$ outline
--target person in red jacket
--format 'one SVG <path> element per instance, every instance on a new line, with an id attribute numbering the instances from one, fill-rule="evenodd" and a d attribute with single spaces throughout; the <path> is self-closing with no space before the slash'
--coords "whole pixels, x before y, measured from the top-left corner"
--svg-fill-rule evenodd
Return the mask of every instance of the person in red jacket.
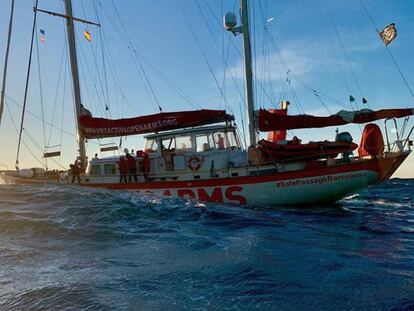
<path id="1" fill-rule="evenodd" d="M 142 159 L 143 165 L 143 170 L 144 176 L 146 183 L 149 179 L 150 163 L 150 161 L 149 156 L 147 152 L 143 152 L 143 161 Z"/>
<path id="2" fill-rule="evenodd" d="M 134 157 L 128 153 L 126 156 L 127 165 L 128 169 L 128 182 L 131 182 L 132 180 L 132 175 L 134 178 L 135 182 L 138 182 L 137 177 L 136 162 Z"/>
<path id="3" fill-rule="evenodd" d="M 126 159 L 122 156 L 121 156 L 117 162 L 120 174 L 120 181 L 118 182 L 122 183 L 124 180 L 126 184 L 127 183 L 127 179 L 126 176 L 128 169 L 128 164 Z"/>

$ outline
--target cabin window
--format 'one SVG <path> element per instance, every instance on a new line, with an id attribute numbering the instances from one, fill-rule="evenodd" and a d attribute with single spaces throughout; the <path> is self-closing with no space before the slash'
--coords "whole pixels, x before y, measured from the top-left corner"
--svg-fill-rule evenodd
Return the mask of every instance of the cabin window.
<path id="1" fill-rule="evenodd" d="M 116 168 L 115 164 L 105 164 L 104 167 L 105 175 L 112 175 L 116 174 Z"/>
<path id="2" fill-rule="evenodd" d="M 185 151 L 190 150 L 192 149 L 192 145 L 191 136 L 180 136 L 176 137 L 176 149 L 179 150 L 183 150 Z"/>
<path id="3" fill-rule="evenodd" d="M 148 139 L 146 143 L 145 150 L 147 152 L 154 152 L 158 150 L 158 144 L 156 140 L 154 139 Z"/>
<path id="4" fill-rule="evenodd" d="M 227 132 L 227 137 L 228 147 L 233 148 L 239 148 L 235 133 L 233 132 Z"/>
<path id="5" fill-rule="evenodd" d="M 225 132 L 215 132 L 213 135 L 215 146 L 218 150 L 227 148 L 227 144 L 228 145 L 226 137 Z"/>
<path id="6" fill-rule="evenodd" d="M 92 165 L 90 172 L 90 175 L 101 175 L 101 165 Z"/>
<path id="7" fill-rule="evenodd" d="M 212 143 L 211 135 L 209 134 L 202 134 L 196 136 L 196 140 L 197 152 L 200 152 L 209 151 L 212 149 L 214 149 L 214 145 Z"/>
<path id="8" fill-rule="evenodd" d="M 161 142 L 161 150 L 169 150 L 173 151 L 175 148 L 175 138 L 171 138 L 167 139 L 163 139 Z"/>

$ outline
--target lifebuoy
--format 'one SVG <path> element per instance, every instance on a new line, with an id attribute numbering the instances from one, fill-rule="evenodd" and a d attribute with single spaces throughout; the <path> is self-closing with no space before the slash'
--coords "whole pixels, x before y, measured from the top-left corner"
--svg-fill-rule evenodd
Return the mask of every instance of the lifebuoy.
<path id="1" fill-rule="evenodd" d="M 202 162 L 202 158 L 195 156 L 191 156 L 187 161 L 188 168 L 192 170 L 192 171 L 196 171 L 199 170 L 203 161 Z"/>

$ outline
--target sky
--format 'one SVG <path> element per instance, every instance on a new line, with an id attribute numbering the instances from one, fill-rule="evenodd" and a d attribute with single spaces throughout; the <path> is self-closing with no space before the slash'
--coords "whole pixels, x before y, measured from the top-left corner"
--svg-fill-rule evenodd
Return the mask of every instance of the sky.
<path id="1" fill-rule="evenodd" d="M 166 111 L 201 109 L 226 109 L 235 115 L 242 136 L 246 125 L 243 82 L 242 39 L 226 32 L 222 25 L 222 15 L 228 11 L 238 12 L 238 0 L 73 0 L 74 15 L 84 19 L 101 22 L 101 27 L 76 23 L 78 58 L 81 83 L 82 103 L 96 116 L 117 118 L 157 113 L 159 104 Z M 290 101 L 290 114 L 303 113 L 325 115 L 344 109 L 350 110 L 349 94 L 357 98 L 354 107 L 376 109 L 398 107 L 414 107 L 414 100 L 358 0 L 341 1 L 337 0 L 251 0 L 250 5 L 252 46 L 254 61 L 256 107 L 274 108 L 282 98 Z M 77 151 L 72 93 L 64 25 L 62 18 L 39 13 L 35 41 L 20 163 L 20 167 L 40 166 L 43 151 L 62 151 L 62 157 L 47 161 L 50 168 L 66 168 L 75 159 Z M 33 2 L 29 0 L 16 0 L 15 16 L 6 92 L 7 96 L 6 107 L 0 127 L 0 167 L 14 167 L 21 110 L 29 52 L 33 15 Z M 392 22 L 396 23 L 399 35 L 389 48 L 400 67 L 410 87 L 414 90 L 414 18 L 414 2 L 410 0 L 363 0 L 377 29 L 381 29 Z M 2 72 L 6 43 L 10 1 L 3 0 L 0 12 L 0 67 Z M 300 130 L 288 133 L 291 138 L 295 134 L 306 142 L 335 138 L 335 128 Z M 88 141 L 87 147 L 89 158 L 98 152 L 100 157 L 113 155 L 99 153 L 100 144 L 120 144 L 120 140 Z M 414 178 L 414 155 L 410 156 L 394 176 Z M 62 0 L 39 0 L 39 8 L 63 13 Z M 122 138 L 122 148 L 142 149 L 142 137 Z M 351 132 L 356 143 L 360 141 L 362 127 L 348 124 L 339 130 Z M 315 95 L 312 90 L 336 99 L 340 104 Z M 90 32 L 93 41 L 88 42 L 83 36 L 84 29 Z M 45 30 L 45 43 L 40 42 L 40 29 Z M 361 103 L 362 95 L 368 100 L 368 106 Z M 414 125 L 411 119 L 409 127 Z"/>

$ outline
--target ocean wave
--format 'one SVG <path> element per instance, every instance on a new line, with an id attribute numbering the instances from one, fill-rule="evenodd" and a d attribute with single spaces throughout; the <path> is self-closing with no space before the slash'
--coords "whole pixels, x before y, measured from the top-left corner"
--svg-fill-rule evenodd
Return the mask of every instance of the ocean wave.
<path id="1" fill-rule="evenodd" d="M 356 305 L 363 309 L 389 309 L 409 306 L 414 296 L 412 266 L 414 259 L 414 181 L 392 180 L 385 184 L 375 186 L 330 205 L 308 207 L 248 208 L 209 203 L 203 204 L 181 199 L 128 192 L 68 186 L 0 186 L 0 284 L 0 308 L 4 310 L 27 309 L 54 309 L 127 310 L 136 308 L 145 309 L 217 309 L 217 306 L 232 309 L 308 308 L 313 309 L 333 307 L 343 310 Z"/>

